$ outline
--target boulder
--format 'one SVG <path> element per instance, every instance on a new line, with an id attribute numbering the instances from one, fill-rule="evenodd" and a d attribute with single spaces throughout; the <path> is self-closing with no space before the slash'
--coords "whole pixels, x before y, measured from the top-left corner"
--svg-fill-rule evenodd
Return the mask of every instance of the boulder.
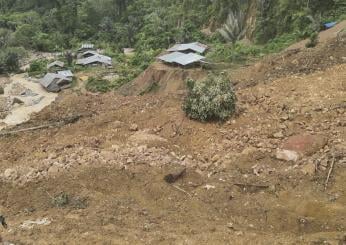
<path id="1" fill-rule="evenodd" d="M 129 141 L 131 141 L 131 142 L 143 145 L 148 144 L 163 143 L 167 142 L 167 140 L 159 136 L 152 134 L 150 134 L 144 131 L 138 131 L 131 136 L 129 137 Z"/>
<path id="2" fill-rule="evenodd" d="M 276 153 L 276 158 L 280 160 L 288 161 L 292 161 L 294 162 L 298 161 L 299 157 L 299 155 L 298 153 L 294 151 L 278 149 Z"/>
<path id="3" fill-rule="evenodd" d="M 296 135 L 288 138 L 283 144 L 283 145 L 282 149 L 292 151 L 294 151 L 304 155 L 311 155 L 315 153 L 325 146 L 327 144 L 327 140 L 324 136 L 318 135 Z"/>
<path id="4" fill-rule="evenodd" d="M 303 174 L 312 176 L 314 175 L 316 171 L 316 167 L 314 163 L 310 162 L 310 163 L 305 164 L 302 168 L 301 170 Z"/>

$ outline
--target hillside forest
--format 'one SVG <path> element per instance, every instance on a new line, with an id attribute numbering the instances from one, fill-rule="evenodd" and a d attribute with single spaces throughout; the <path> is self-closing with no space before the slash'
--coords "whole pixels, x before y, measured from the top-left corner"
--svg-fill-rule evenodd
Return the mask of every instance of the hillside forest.
<path id="1" fill-rule="evenodd" d="M 107 54 L 122 60 L 122 48 L 136 48 L 136 56 L 132 59 L 131 64 L 140 70 L 145 69 L 155 56 L 164 49 L 175 43 L 193 41 L 199 41 L 209 44 L 213 47 L 208 57 L 217 62 L 237 62 L 278 50 L 299 39 L 305 38 L 320 30 L 322 23 L 344 19 L 346 11 L 346 3 L 342 0 L 187 0 L 0 0 L 0 73 L 17 71 L 20 58 L 26 55 L 27 51 L 61 52 L 75 48 L 84 42 L 90 42 L 105 50 Z"/>

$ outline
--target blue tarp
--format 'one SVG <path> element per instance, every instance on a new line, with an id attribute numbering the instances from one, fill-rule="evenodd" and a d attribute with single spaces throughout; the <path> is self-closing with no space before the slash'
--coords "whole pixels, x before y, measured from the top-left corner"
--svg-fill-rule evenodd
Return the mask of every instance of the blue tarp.
<path id="1" fill-rule="evenodd" d="M 328 22 L 330 23 L 325 23 L 324 26 L 327 30 L 328 29 L 333 27 L 338 23 L 336 22 Z"/>

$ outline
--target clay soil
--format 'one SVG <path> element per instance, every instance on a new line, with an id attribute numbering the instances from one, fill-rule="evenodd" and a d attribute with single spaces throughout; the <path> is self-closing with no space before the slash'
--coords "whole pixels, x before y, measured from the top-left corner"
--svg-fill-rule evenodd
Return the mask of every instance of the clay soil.
<path id="1" fill-rule="evenodd" d="M 78 115 L 78 119 L 71 123 L 38 130 L 0 136 L 0 167 L 1 187 L 0 214 L 5 217 L 7 229 L 0 227 L 1 240 L 17 244 L 345 244 L 346 234 L 346 167 L 345 154 L 346 64 L 340 55 L 327 65 L 319 63 L 314 59 L 308 64 L 309 72 L 280 73 L 267 79 L 262 74 L 272 74 L 271 66 L 263 66 L 260 72 L 255 70 L 258 64 L 243 69 L 253 68 L 251 78 L 239 79 L 239 84 L 248 81 L 257 81 L 251 86 L 237 86 L 238 114 L 225 123 L 201 123 L 187 119 L 181 109 L 183 97 L 179 94 L 156 93 L 151 95 L 123 97 L 115 93 L 97 95 L 79 91 L 64 91 L 53 104 L 33 116 L 30 121 L 10 130 L 16 130 L 48 124 Z M 299 146 L 305 149 L 296 162 L 276 159 L 276 151 L 282 148 L 290 137 L 304 137 L 311 135 L 316 142 Z M 332 54 L 325 54 L 335 57 L 345 44 L 335 40 L 332 47 L 328 44 L 317 47 L 313 52 L 320 54 L 334 50 Z M 164 181 L 164 176 L 186 167 L 186 173 L 172 185 Z M 31 229 L 22 227 L 23 222 L 45 219 L 50 222 L 43 224 L 34 224 Z M 292 54 L 299 63 L 302 52 Z M 289 68 L 292 59 L 282 64 Z M 330 178 L 325 185 L 330 170 Z"/>

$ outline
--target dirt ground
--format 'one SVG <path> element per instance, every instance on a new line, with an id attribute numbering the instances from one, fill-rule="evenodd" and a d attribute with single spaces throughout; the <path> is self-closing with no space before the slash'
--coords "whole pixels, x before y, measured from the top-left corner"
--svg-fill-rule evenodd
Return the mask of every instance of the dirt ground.
<path id="1" fill-rule="evenodd" d="M 256 70 L 257 64 L 242 69 L 252 70 L 251 78 L 242 80 L 239 75 L 239 84 L 252 80 L 257 82 L 249 86 L 237 86 L 238 114 L 225 123 L 200 123 L 186 119 L 181 109 L 183 96 L 179 93 L 157 93 L 150 95 L 124 97 L 114 93 L 96 95 L 77 90 L 64 91 L 51 105 L 33 116 L 30 121 L 10 129 L 17 130 L 58 122 L 63 122 L 72 117 L 77 118 L 67 124 L 56 124 L 52 127 L 12 134 L 2 130 L 0 137 L 0 213 L 5 219 L 8 228 L 0 227 L 1 237 L 5 244 L 333 244 L 340 245 L 346 243 L 346 83 L 346 63 L 341 54 L 331 63 L 319 63 L 317 58 L 312 59 L 307 73 L 295 72 L 285 73 L 265 79 L 260 74 L 272 72 L 272 66 L 264 66 L 261 71 Z M 343 50 L 342 41 L 333 41 L 333 46 L 321 46 L 308 52 L 319 55 L 331 49 L 336 55 Z M 167 183 L 163 177 L 185 168 L 187 172 L 174 183 Z M 284 159 L 279 153 L 296 153 L 297 158 Z M 299 52 L 291 55 L 300 61 L 303 54 Z M 291 62 L 290 58 L 284 65 L 288 67 Z"/>

